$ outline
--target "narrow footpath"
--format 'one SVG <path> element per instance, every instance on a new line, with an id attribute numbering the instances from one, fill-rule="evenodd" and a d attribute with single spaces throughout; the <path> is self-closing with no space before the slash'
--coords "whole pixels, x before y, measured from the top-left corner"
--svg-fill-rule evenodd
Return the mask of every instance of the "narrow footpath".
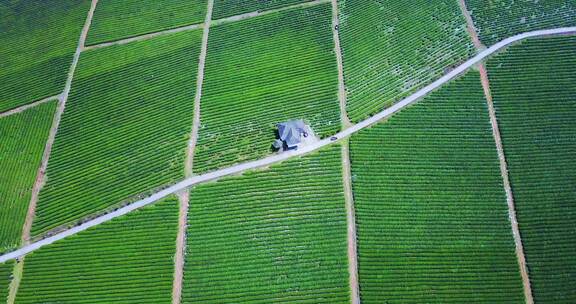
<path id="1" fill-rule="evenodd" d="M 199 132 L 200 122 L 200 106 L 204 76 L 205 64 L 207 54 L 209 33 L 213 9 L 214 0 L 208 0 L 206 17 L 203 26 L 203 32 L 201 50 L 199 57 L 197 80 L 195 92 L 193 121 L 192 122 L 192 128 L 188 145 L 186 152 L 185 165 L 185 177 L 190 178 L 193 174 L 193 160 Z M 182 290 L 186 249 L 187 240 L 186 236 L 188 221 L 188 213 L 190 201 L 189 189 L 183 189 L 178 195 L 180 206 L 175 261 L 175 268 L 173 285 L 172 300 L 172 304 L 181 304 Z"/>
<path id="2" fill-rule="evenodd" d="M 354 203 L 352 188 L 351 169 L 349 151 L 349 141 L 347 137 L 341 144 L 342 173 L 346 213 L 347 217 L 347 248 L 348 262 L 349 282 L 351 294 L 351 304 L 360 304 L 359 284 L 358 275 L 357 240 Z M 352 125 L 347 114 L 346 107 L 347 101 L 344 74 L 342 53 L 339 36 L 339 10 L 337 0 L 332 0 L 332 26 L 333 36 L 338 72 L 338 96 L 340 108 L 342 129 L 350 128 Z"/>
<path id="3" fill-rule="evenodd" d="M 515 250 L 522 280 L 525 299 L 527 304 L 533 304 L 534 302 L 532 294 L 531 285 L 522 242 L 517 221 L 513 194 L 510 183 L 508 173 L 507 164 L 501 138 L 497 119 L 493 102 L 488 75 L 484 63 L 479 63 L 478 68 L 484 93 L 487 103 L 491 126 L 499 160 L 501 175 L 503 180 L 503 184 L 506 196 L 509 218 L 515 245 Z M 460 7 L 467 23 L 467 28 L 474 45 L 479 52 L 486 48 L 481 42 L 478 35 L 471 16 L 466 6 L 465 0 L 459 0 Z"/>

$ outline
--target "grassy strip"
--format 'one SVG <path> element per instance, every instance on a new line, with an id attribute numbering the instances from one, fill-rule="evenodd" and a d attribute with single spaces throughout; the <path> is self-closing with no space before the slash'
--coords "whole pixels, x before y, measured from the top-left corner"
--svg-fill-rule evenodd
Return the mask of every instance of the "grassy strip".
<path id="1" fill-rule="evenodd" d="M 312 1 L 310 0 L 269 0 L 265 1 L 257 0 L 214 0 L 214 6 L 213 19 L 218 19 L 235 15 L 257 11 L 263 11 L 282 7 L 305 2 Z"/>

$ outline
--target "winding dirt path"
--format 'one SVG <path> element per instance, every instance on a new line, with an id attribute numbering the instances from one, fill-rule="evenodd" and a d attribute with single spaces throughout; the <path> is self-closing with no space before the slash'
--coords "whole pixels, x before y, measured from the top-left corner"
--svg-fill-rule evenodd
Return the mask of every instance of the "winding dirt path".
<path id="1" fill-rule="evenodd" d="M 499 160 L 501 175 L 503 180 L 503 184 L 506 196 L 509 218 L 511 225 L 512 232 L 515 245 L 515 250 L 519 266 L 523 287 L 526 304 L 533 304 L 534 302 L 532 294 L 531 285 L 522 242 L 517 221 L 513 194 L 510 183 L 508 173 L 507 164 L 501 138 L 497 119 L 491 93 L 489 80 L 487 71 L 484 64 L 480 63 L 478 68 L 484 93 L 487 103 L 491 126 Z M 470 14 L 466 6 L 465 0 L 459 0 L 461 10 L 465 17 L 467 24 L 467 29 L 474 44 L 477 50 L 481 51 L 486 48 L 479 39 Z"/>

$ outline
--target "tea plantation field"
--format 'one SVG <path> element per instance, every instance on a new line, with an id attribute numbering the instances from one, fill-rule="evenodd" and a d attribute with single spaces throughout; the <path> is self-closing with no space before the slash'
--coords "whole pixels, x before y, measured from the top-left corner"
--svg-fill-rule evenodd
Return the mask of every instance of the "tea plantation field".
<path id="1" fill-rule="evenodd" d="M 576 26 L 576 3 L 572 0 L 556 0 L 536 1 L 520 0 L 522 1 L 506 0 L 494 0 L 490 1 L 480 0 L 466 0 L 467 5 L 479 34 L 480 40 L 486 45 L 491 45 L 510 36 L 533 30 L 543 29 L 567 26 Z"/>
<path id="2" fill-rule="evenodd" d="M 514 47 L 488 62 L 488 70 L 509 170 L 511 183 L 514 191 L 518 222 L 524 245 L 534 295 L 536 303 L 576 303 L 576 258 L 574 254 L 576 250 L 576 165 L 574 155 L 576 148 L 576 37 L 560 38 L 531 40 Z"/>
<path id="3" fill-rule="evenodd" d="M 17 0 L 13 1 L 0 1 L 0 112 L 47 97 L 62 93 L 68 72 L 90 4 L 90 0 L 50 0 L 38 1 Z"/>
<path id="4" fill-rule="evenodd" d="M 14 262 L 8 262 L 4 264 L 0 264 L 0 300 L 4 300 L 7 299 L 9 287 Z"/>
<path id="5" fill-rule="evenodd" d="M 469 73 L 383 123 L 354 135 L 350 143 L 358 241 L 359 273 L 362 303 L 523 303 L 523 293 L 499 167 L 498 159 L 478 72 Z"/>
<path id="6" fill-rule="evenodd" d="M 21 113 L 0 119 L 0 254 L 20 244 L 21 235 L 31 196 L 33 186 L 42 157 L 57 101 L 52 101 Z"/>
<path id="7" fill-rule="evenodd" d="M 207 6 L 207 0 L 125 0 L 121 1 L 113 0 L 99 0 L 94 15 L 89 34 L 87 38 L 87 45 L 91 45 L 168 29 L 203 22 L 205 17 Z"/>
<path id="8" fill-rule="evenodd" d="M 334 54 L 331 28 L 331 7 L 328 3 L 305 9 L 297 9 L 212 27 L 210 31 L 201 106 L 201 125 L 194 161 L 194 171 L 199 173 L 262 157 L 271 153 L 271 144 L 276 137 L 276 124 L 291 119 L 306 119 L 318 135 L 325 137 L 338 131 L 340 126 L 336 59 Z"/>
<path id="9" fill-rule="evenodd" d="M 466 30 L 466 24 L 456 1 L 448 0 L 423 0 L 411 1 L 409 6 L 406 1 L 398 0 L 373 1 L 369 0 L 339 0 L 340 18 L 339 32 L 341 41 L 344 66 L 344 73 L 348 96 L 347 112 L 351 120 L 356 122 L 386 108 L 444 74 L 447 69 L 464 61 L 474 53 L 474 48 Z"/>
<path id="10" fill-rule="evenodd" d="M 23 276 L 15 303 L 171 303 L 171 289 L 174 267 L 173 258 L 175 251 L 178 212 L 177 199 L 169 198 L 150 206 L 144 208 L 43 248 L 27 256 L 25 260 Z"/>
<path id="11" fill-rule="evenodd" d="M 89 51 L 82 54 L 74 79 L 68 103 L 59 128 L 47 170 L 47 182 L 41 192 L 32 233 L 37 235 L 53 228 L 73 222 L 86 216 L 100 212 L 134 196 L 184 178 L 184 160 L 187 143 L 192 124 L 195 84 L 201 36 L 201 31 L 191 31 L 134 43 Z"/>
<path id="12" fill-rule="evenodd" d="M 183 303 L 268 303 L 272 302 L 311 303 L 349 303 L 349 294 L 346 249 L 346 215 L 344 205 L 340 148 L 335 146 L 308 156 L 288 161 L 265 170 L 246 173 L 240 177 L 230 177 L 214 183 L 198 186 L 192 190 L 190 196 L 192 201 L 189 212 L 188 240 L 183 295 Z"/>
<path id="13" fill-rule="evenodd" d="M 312 0 L 269 0 L 265 1 L 257 0 L 214 0 L 213 14 L 212 18 L 213 20 L 240 14 L 258 11 L 262 11 L 279 8 L 300 3 L 308 2 Z"/>

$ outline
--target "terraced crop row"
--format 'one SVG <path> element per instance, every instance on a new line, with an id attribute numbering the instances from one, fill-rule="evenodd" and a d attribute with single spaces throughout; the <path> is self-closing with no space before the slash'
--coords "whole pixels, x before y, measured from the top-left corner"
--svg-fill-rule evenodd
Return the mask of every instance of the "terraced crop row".
<path id="1" fill-rule="evenodd" d="M 69 100 L 58 131 L 47 170 L 47 182 L 41 192 L 33 228 L 33 235 L 38 235 L 50 229 L 73 222 L 86 216 L 95 214 L 140 194 L 174 182 L 184 177 L 184 157 L 192 124 L 197 66 L 202 31 L 190 31 L 139 42 L 83 52 L 74 79 Z"/>
<path id="2" fill-rule="evenodd" d="M 121 1 L 113 0 L 99 0 L 91 25 L 89 34 L 87 38 L 87 44 L 91 45 L 168 29 L 203 22 L 205 17 L 207 6 L 207 0 L 125 0 Z"/>
<path id="3" fill-rule="evenodd" d="M 40 163 L 52 121 L 54 111 L 57 103 L 53 101 L 38 106 L 21 113 L 13 115 L 0 119 L 0 232 L 0 253 L 4 252 L 19 245 L 33 186 Z"/>
<path id="4" fill-rule="evenodd" d="M 226 178 L 214 183 L 196 186 L 191 192 L 186 262 L 183 295 L 183 303 L 268 303 L 272 302 L 323 303 L 349 303 L 349 292 L 347 266 L 346 215 L 344 205 L 340 148 L 335 146 L 303 158 L 290 160 L 269 169 L 245 173 L 243 176 Z"/>
<path id="5" fill-rule="evenodd" d="M 323 137 L 339 131 L 340 123 L 337 90 L 338 85 L 336 61 L 333 50 L 330 3 L 309 8 L 286 11 L 213 27 L 210 32 L 201 107 L 201 124 L 194 162 L 194 170 L 199 173 L 262 157 L 271 152 L 271 144 L 276 137 L 276 124 L 291 119 L 305 119 L 310 123 L 316 133 Z"/>
<path id="6" fill-rule="evenodd" d="M 339 0 L 340 24 L 339 30 L 342 47 L 345 80 L 348 94 L 347 112 L 351 120 L 357 122 L 391 105 L 444 74 L 450 67 L 458 64 L 474 54 L 474 48 L 466 31 L 465 22 L 457 2 L 452 0 L 425 0 L 411 1 L 408 6 L 406 1 L 396 0 L 373 1 L 369 0 Z"/>
<path id="7" fill-rule="evenodd" d="M 67 73 L 77 46 L 79 37 L 90 6 L 90 0 L 55 0 L 35 1 L 17 0 L 15 1 L 1 1 L 0 6 L 0 59 L 0 112 L 47 97 L 61 93 L 67 78 Z"/>
<path id="8" fill-rule="evenodd" d="M 470 11 L 481 40 L 485 45 L 492 45 L 510 36 L 529 31 L 542 29 L 576 25 L 576 2 L 569 0 L 523 1 L 507 0 L 494 0 L 490 1 L 480 0 L 466 0 L 469 12 Z"/>
<path id="9" fill-rule="evenodd" d="M 213 15 L 213 20 L 249 12 L 269 10 L 299 3 L 307 2 L 313 0 L 269 0 L 265 1 L 257 0 L 214 0 Z"/>
<path id="10" fill-rule="evenodd" d="M 174 267 L 173 259 L 175 251 L 178 215 L 178 207 L 176 198 L 170 198 L 98 226 L 66 239 L 42 248 L 26 257 L 23 276 L 15 303 L 171 303 L 171 295 Z"/>
<path id="11" fill-rule="evenodd" d="M 576 146 L 576 37 L 529 40 L 488 61 L 488 69 L 494 101 L 516 205 L 517 215 L 531 281 L 533 295 L 536 303 L 576 303 L 576 258 L 574 254 L 576 250 L 576 166 L 574 159 Z"/>
<path id="12" fill-rule="evenodd" d="M 7 299 L 9 291 L 9 285 L 11 280 L 11 276 L 13 268 L 13 262 L 8 262 L 4 264 L 0 264 L 0 301 L 4 301 Z"/>
<path id="13" fill-rule="evenodd" d="M 478 73 L 470 72 L 463 77 L 448 84 L 416 105 L 404 110 L 384 123 L 363 131 L 352 137 L 350 145 L 358 240 L 359 272 L 362 303 L 522 303 L 523 292 L 508 215 L 505 195 L 486 105 Z"/>

